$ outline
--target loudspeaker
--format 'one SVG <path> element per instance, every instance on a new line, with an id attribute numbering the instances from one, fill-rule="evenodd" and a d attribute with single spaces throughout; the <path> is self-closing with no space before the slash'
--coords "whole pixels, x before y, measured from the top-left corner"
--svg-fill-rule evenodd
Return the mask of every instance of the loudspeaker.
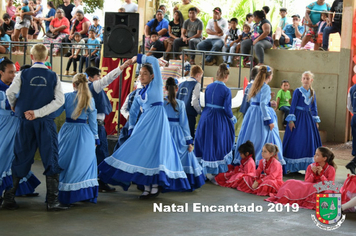
<path id="1" fill-rule="evenodd" d="M 104 38 L 103 36 L 104 44 L 104 57 L 113 58 L 130 58 L 137 55 L 138 51 L 138 44 L 139 22 L 139 13 L 125 13 L 109 12 L 105 12 L 105 19 Z"/>

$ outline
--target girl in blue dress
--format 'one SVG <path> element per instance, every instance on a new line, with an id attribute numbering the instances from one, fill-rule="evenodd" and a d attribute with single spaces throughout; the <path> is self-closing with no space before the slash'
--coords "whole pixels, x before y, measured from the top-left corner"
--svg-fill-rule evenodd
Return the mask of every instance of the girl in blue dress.
<path id="1" fill-rule="evenodd" d="M 286 162 L 285 171 L 287 172 L 296 172 L 300 170 L 306 170 L 309 165 L 314 162 L 314 153 L 316 149 L 322 145 L 318 129 L 318 124 L 320 121 L 317 110 L 317 105 L 315 92 L 312 87 L 313 77 L 315 76 L 309 71 L 307 71 L 302 74 L 302 86 L 294 91 L 291 105 L 290 113 L 285 120 L 289 123 L 289 128 L 286 129 L 283 142 L 283 155 Z"/>
<path id="2" fill-rule="evenodd" d="M 139 199 L 145 199 L 157 196 L 160 191 L 183 191 L 191 189 L 186 175 L 184 171 L 170 131 L 170 127 L 165 110 L 163 106 L 163 83 L 158 61 L 156 58 L 139 54 L 137 57 L 132 58 L 132 62 L 145 63 L 140 70 L 141 83 L 144 87 L 135 98 L 130 110 L 129 121 L 129 133 L 131 136 L 112 155 L 104 160 L 99 166 L 99 178 L 104 182 L 115 185 L 121 185 L 125 191 L 129 188 L 131 181 L 144 186 L 144 191 Z M 142 108 L 143 112 L 136 124 L 139 110 Z"/>
<path id="3" fill-rule="evenodd" d="M 84 74 L 76 74 L 73 79 L 73 84 L 74 92 L 65 94 L 65 103 L 55 114 L 60 115 L 65 109 L 66 113 L 66 121 L 63 125 L 58 135 L 59 149 L 59 156 L 58 163 L 63 170 L 60 174 L 59 183 L 59 194 L 58 199 L 63 204 L 71 204 L 80 201 L 88 201 L 93 203 L 97 203 L 98 192 L 97 169 L 97 163 L 96 159 L 95 146 L 100 144 L 97 131 L 97 112 L 94 101 L 88 86 L 88 80 Z"/>
<path id="4" fill-rule="evenodd" d="M 262 158 L 262 148 L 267 143 L 276 144 L 279 150 L 278 155 L 278 159 L 282 165 L 286 165 L 283 158 L 282 145 L 279 135 L 278 122 L 276 114 L 274 110 L 270 105 L 271 95 L 271 90 L 268 84 L 272 79 L 273 75 L 271 67 L 267 66 L 260 66 L 259 71 L 252 85 L 248 95 L 248 98 L 250 105 L 244 117 L 240 132 L 238 138 L 236 147 L 238 147 L 249 140 L 254 144 L 256 153 L 256 166 L 258 166 L 259 162 Z M 241 158 L 240 153 L 236 149 L 233 164 L 240 164 Z"/>
<path id="5" fill-rule="evenodd" d="M 191 188 L 191 192 L 195 189 L 200 188 L 205 182 L 205 175 L 202 168 L 198 162 L 194 154 L 193 149 L 193 139 L 190 134 L 189 125 L 184 102 L 176 99 L 176 93 L 178 89 L 177 83 L 173 77 L 169 77 L 166 82 L 166 89 L 168 92 L 168 96 L 164 102 L 164 107 L 167 113 L 168 118 L 170 126 L 171 133 L 176 146 L 181 161 L 185 172 L 188 178 Z"/>
<path id="6" fill-rule="evenodd" d="M 14 63 L 10 60 L 4 57 L 0 59 L 0 202 L 3 191 L 12 188 L 13 184 L 11 167 L 14 159 L 14 145 L 15 135 L 18 129 L 20 121 L 18 117 L 14 116 L 14 112 L 12 111 L 8 101 L 6 97 L 6 91 L 9 87 L 13 80 L 15 76 L 16 69 Z M 30 196 L 32 195 L 37 197 L 38 193 L 34 193 L 35 188 L 41 183 L 34 175 L 31 170 L 26 177 L 21 179 L 18 187 L 16 193 L 17 196 L 26 195 Z"/>
<path id="7" fill-rule="evenodd" d="M 226 64 L 222 63 L 219 67 L 217 73 L 217 77 L 215 82 L 207 86 L 205 93 L 205 107 L 202 113 L 196 132 L 194 151 L 196 156 L 200 161 L 205 173 L 216 175 L 228 171 L 228 164 L 230 164 L 232 160 L 232 149 L 235 137 L 234 125 L 237 121 L 231 110 L 231 91 L 225 84 L 229 78 L 229 71 Z"/>

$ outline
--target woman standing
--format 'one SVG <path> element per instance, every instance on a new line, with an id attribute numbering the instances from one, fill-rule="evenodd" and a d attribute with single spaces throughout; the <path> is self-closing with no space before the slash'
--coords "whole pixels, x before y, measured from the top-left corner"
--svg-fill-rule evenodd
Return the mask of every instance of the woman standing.
<path id="1" fill-rule="evenodd" d="M 27 41 L 27 37 L 29 28 L 31 23 L 30 19 L 33 14 L 34 11 L 32 7 L 30 5 L 29 7 L 30 10 L 31 11 L 22 13 L 20 9 L 19 10 L 17 13 L 15 13 L 16 18 L 15 29 L 13 37 L 13 41 L 19 41 L 20 32 L 25 41 Z M 23 52 L 19 50 L 19 46 L 15 46 L 15 50 L 14 50 L 13 54 L 23 54 Z M 23 22 L 24 23 L 20 24 L 21 20 L 21 16 L 25 16 L 23 18 Z"/>
<path id="2" fill-rule="evenodd" d="M 48 7 L 49 11 L 46 16 L 47 17 L 40 19 L 45 21 L 46 31 L 47 32 L 49 31 L 49 27 L 50 23 L 54 18 L 56 13 L 56 10 L 54 5 L 52 1 L 49 1 L 47 4 L 47 9 Z"/>
<path id="3" fill-rule="evenodd" d="M 135 98 L 130 111 L 129 120 L 130 124 L 129 129 L 129 133 L 131 137 L 127 139 L 125 143 L 109 157 L 104 160 L 99 166 L 99 178 L 104 182 L 111 184 L 123 186 L 124 190 L 128 189 L 131 182 L 144 186 L 144 191 L 139 199 L 146 199 L 152 197 L 156 197 L 160 191 L 185 191 L 191 188 L 189 184 L 171 134 L 166 112 L 163 106 L 163 83 L 158 61 L 155 57 L 138 54 L 137 58 L 137 62 L 143 65 L 140 71 L 140 79 L 141 83 L 144 87 Z M 143 112 L 136 124 L 138 114 L 141 108 L 142 107 Z M 131 61 L 136 63 L 136 56 Z"/>

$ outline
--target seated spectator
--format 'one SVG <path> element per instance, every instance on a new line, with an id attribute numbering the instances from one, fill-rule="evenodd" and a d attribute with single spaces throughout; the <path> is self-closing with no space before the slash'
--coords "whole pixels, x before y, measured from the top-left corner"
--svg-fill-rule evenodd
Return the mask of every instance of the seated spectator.
<path id="1" fill-rule="evenodd" d="M 241 41 L 240 36 L 242 34 L 241 30 L 237 28 L 238 22 L 237 18 L 233 18 L 230 20 L 230 24 L 231 28 L 229 30 L 228 34 L 226 34 L 224 42 L 224 45 L 222 49 L 223 52 L 235 53 L 238 42 Z M 231 64 L 232 64 L 232 62 L 233 56 L 226 56 L 224 55 L 223 57 L 224 63 Z"/>
<path id="2" fill-rule="evenodd" d="M 172 50 L 172 46 L 175 39 L 177 39 L 181 37 L 181 30 L 183 26 L 184 21 L 181 12 L 177 10 L 174 13 L 173 21 L 169 22 L 168 31 L 170 37 L 165 40 L 164 41 L 164 45 L 166 49 L 166 52 L 170 52 Z M 169 54 L 165 54 L 165 59 L 167 59 L 168 55 Z"/>
<path id="3" fill-rule="evenodd" d="M 184 54 L 184 59 L 183 61 L 183 56 L 181 53 L 180 58 L 180 60 L 182 60 L 184 68 L 184 76 L 188 76 L 189 75 L 191 70 L 191 66 L 188 60 L 188 54 Z"/>
<path id="4" fill-rule="evenodd" d="M 94 30 L 95 38 L 99 40 L 100 41 L 101 41 L 100 37 L 101 37 L 103 27 L 99 24 L 99 17 L 97 16 L 93 16 L 93 20 L 94 24 L 93 24 L 89 27 L 89 31 L 92 30 Z"/>
<path id="5" fill-rule="evenodd" d="M 287 16 L 286 18 L 287 13 L 287 9 L 285 8 L 280 8 L 280 12 L 279 13 L 281 17 L 281 18 L 275 32 L 272 37 L 273 37 L 274 41 L 275 48 L 279 46 L 279 43 L 278 43 L 282 33 L 282 31 L 284 28 L 288 23 Z"/>
<path id="6" fill-rule="evenodd" d="M 163 56 L 163 53 L 161 52 L 165 51 L 164 45 L 162 41 L 159 40 L 159 37 L 157 32 L 153 31 L 150 34 L 150 41 L 151 43 L 149 48 L 148 51 L 150 51 L 152 51 L 147 53 L 146 55 L 148 56 L 152 56 L 151 55 L 157 58 L 159 58 Z M 152 52 L 153 51 L 161 51 L 156 53 L 154 52 Z"/>
<path id="7" fill-rule="evenodd" d="M 0 41 L 3 41 L 10 42 L 11 40 L 8 34 L 6 34 L 4 29 L 2 28 L 4 27 L 0 27 Z M 9 44 L 5 43 L 2 42 L 0 45 L 0 54 L 5 54 L 9 53 Z M 6 12 L 5 14 L 7 14 Z"/>
<path id="8" fill-rule="evenodd" d="M 323 34 L 322 49 L 326 51 L 328 50 L 329 44 L 329 35 L 333 33 L 339 33 L 340 37 L 341 36 L 342 22 L 343 4 L 343 0 L 335 0 L 332 5 L 330 12 L 335 12 L 336 14 L 329 13 L 329 19 L 327 27 L 324 30 Z"/>
<path id="9" fill-rule="evenodd" d="M 157 32 L 160 38 L 159 40 L 163 41 L 169 36 L 168 32 L 168 28 L 169 22 L 165 19 L 163 18 L 163 14 L 162 10 L 157 10 L 156 13 L 155 18 L 148 22 L 145 26 L 145 46 L 146 48 L 150 48 L 150 33 L 153 31 Z"/>
<path id="10" fill-rule="evenodd" d="M 179 10 L 182 14 L 185 21 L 186 20 L 189 18 L 189 12 L 191 8 L 195 8 L 198 15 L 200 11 L 195 5 L 191 4 L 191 0 L 182 0 L 182 3 L 177 4 L 174 8 L 173 11 Z"/>
<path id="11" fill-rule="evenodd" d="M 317 33 L 316 42 L 314 44 L 314 50 L 319 50 L 323 42 L 323 33 L 325 28 L 326 28 L 328 20 L 329 21 L 328 17 L 328 13 L 326 11 L 325 13 L 321 13 L 321 18 L 319 22 L 317 23 L 318 29 L 316 35 Z"/>
<path id="12" fill-rule="evenodd" d="M 82 73 L 83 65 L 83 61 L 87 58 L 83 57 L 83 51 L 85 47 L 85 43 L 84 39 L 81 38 L 81 34 L 78 32 L 77 31 L 74 35 L 74 38 L 72 42 L 72 54 L 69 58 L 66 69 L 65 75 L 73 75 L 77 74 L 77 62 L 79 61 L 80 63 L 79 68 L 79 72 Z M 71 65 L 73 61 L 73 72 L 69 73 L 69 70 L 71 66 Z"/>
<path id="13" fill-rule="evenodd" d="M 300 25 L 300 16 L 297 14 L 292 16 L 293 20 L 293 23 L 291 24 L 286 25 L 281 33 L 281 35 L 277 43 L 275 37 L 274 39 L 274 43 L 273 48 L 276 48 L 280 45 L 284 45 L 288 44 L 289 45 L 293 44 L 293 39 L 296 38 L 301 39 L 301 37 L 304 32 L 304 27 Z"/>
<path id="14" fill-rule="evenodd" d="M 13 5 L 14 1 L 12 0 L 8 0 L 7 3 L 6 8 L 6 12 L 10 17 L 11 18 L 15 17 L 16 9 L 17 8 Z"/>
<path id="15" fill-rule="evenodd" d="M 44 43 L 48 50 L 50 45 L 47 43 L 54 43 L 53 54 L 53 56 L 57 56 L 60 49 L 60 44 L 64 38 L 65 39 L 69 34 L 70 24 L 68 20 L 65 16 L 64 10 L 60 8 L 58 8 L 56 12 L 55 18 L 50 22 L 49 30 L 55 37 L 56 38 L 44 37 Z"/>
<path id="16" fill-rule="evenodd" d="M 10 38 L 11 39 L 14 32 L 15 22 L 16 21 L 13 21 L 8 13 L 5 13 L 3 16 L 3 20 L 4 22 L 2 26 L 2 28 L 3 28 L 5 32 Z"/>
<path id="17" fill-rule="evenodd" d="M 125 4 L 122 5 L 122 9 L 123 8 L 126 10 L 123 12 L 132 12 L 134 13 L 138 11 L 138 6 L 137 4 L 132 2 L 132 0 L 125 0 Z"/>
<path id="18" fill-rule="evenodd" d="M 84 12 L 84 10 L 82 4 L 82 0 L 74 0 L 74 6 L 71 12 L 71 21 L 70 19 L 71 25 L 75 24 L 75 22 L 77 18 L 77 12 L 80 11 Z"/>
<path id="19" fill-rule="evenodd" d="M 237 46 L 236 45 L 236 49 L 235 53 L 239 53 L 240 52 L 241 44 L 242 40 L 243 41 L 251 38 L 251 34 L 250 25 L 248 24 L 244 24 L 243 27 L 243 31 L 241 35 L 239 37 L 239 42 Z M 238 59 L 238 57 L 238 56 L 234 58 L 237 59 Z"/>
<path id="20" fill-rule="evenodd" d="M 224 37 L 227 32 L 228 34 L 228 24 L 226 20 L 221 17 L 221 8 L 219 7 L 215 7 L 213 11 L 213 19 L 210 19 L 207 24 L 206 31 L 208 35 L 207 39 L 204 40 L 197 45 L 197 49 L 199 50 L 216 52 L 221 50 L 224 45 Z M 216 62 L 215 56 L 211 55 L 207 55 L 205 59 L 206 61 L 205 65 L 211 65 L 216 64 L 217 60 Z"/>
<path id="21" fill-rule="evenodd" d="M 52 1 L 48 1 L 50 2 L 47 2 L 47 7 L 49 10 L 45 18 L 42 18 L 40 19 L 45 21 L 46 31 L 47 32 L 49 31 L 49 27 L 50 23 L 54 18 L 56 13 L 56 10 L 54 5 Z"/>
<path id="22" fill-rule="evenodd" d="M 201 42 L 202 38 L 203 22 L 199 19 L 197 17 L 197 10 L 194 6 L 193 8 L 189 9 L 189 19 L 185 20 L 181 31 L 181 37 L 174 40 L 173 45 L 173 52 L 178 52 L 180 47 L 189 45 L 189 49 L 191 50 L 195 50 L 199 42 Z M 191 56 L 190 64 L 195 65 L 194 61 L 195 55 L 191 53 L 190 58 Z M 173 53 L 173 58 L 176 59 L 175 55 Z"/>
<path id="23" fill-rule="evenodd" d="M 253 14 L 251 13 L 249 13 L 246 15 L 246 19 L 245 24 L 248 24 L 250 27 L 250 31 L 252 31 L 254 27 L 254 24 L 253 19 L 254 21 Z"/>
<path id="24" fill-rule="evenodd" d="M 254 20 L 256 24 L 254 26 L 254 32 L 251 39 L 248 39 L 241 42 L 241 53 L 246 54 L 250 54 L 251 48 L 252 44 L 253 45 L 255 46 L 253 48 L 259 61 L 258 65 L 263 65 L 264 63 L 264 50 L 272 47 L 272 27 L 270 23 L 266 18 L 266 16 L 265 12 L 261 10 L 262 11 L 255 11 L 254 14 Z"/>
<path id="25" fill-rule="evenodd" d="M 317 28 L 317 24 L 320 20 L 320 12 L 325 11 L 329 11 L 331 6 L 327 3 L 325 3 L 325 0 L 318 0 L 308 5 L 306 8 L 305 18 L 306 20 L 305 24 L 308 26 L 308 30 L 306 30 L 306 34 L 303 38 L 302 40 L 301 47 L 304 47 L 309 41 L 316 42 L 316 33 L 318 29 Z"/>
<path id="26" fill-rule="evenodd" d="M 80 10 L 78 10 L 76 14 L 76 19 L 74 24 L 72 28 L 69 36 L 68 39 L 71 40 L 73 39 L 75 33 L 77 33 L 81 34 L 81 38 L 87 38 L 88 36 L 88 32 L 90 25 L 90 21 L 85 17 L 84 16 L 84 12 Z"/>
<path id="27" fill-rule="evenodd" d="M 100 42 L 96 37 L 94 29 L 90 29 L 89 32 L 89 37 L 87 41 L 87 47 L 86 52 L 84 56 L 86 61 L 86 68 L 90 67 L 91 61 L 95 61 L 98 56 L 99 58 L 99 54 Z"/>
<path id="28" fill-rule="evenodd" d="M 34 12 L 32 7 L 30 6 L 29 5 L 30 10 L 29 12 L 21 13 L 23 12 L 20 12 L 21 5 L 20 7 L 16 9 L 19 10 L 15 13 L 16 19 L 15 28 L 12 41 L 19 41 L 20 32 L 25 41 L 27 41 L 28 30 L 31 24 L 31 20 L 30 19 Z M 15 46 L 14 49 L 15 47 L 13 54 L 23 54 L 23 52 L 19 50 L 19 46 Z M 21 20 L 20 16 L 23 15 L 24 15 L 28 16 L 23 18 L 24 22 L 23 24 L 20 24 Z"/>

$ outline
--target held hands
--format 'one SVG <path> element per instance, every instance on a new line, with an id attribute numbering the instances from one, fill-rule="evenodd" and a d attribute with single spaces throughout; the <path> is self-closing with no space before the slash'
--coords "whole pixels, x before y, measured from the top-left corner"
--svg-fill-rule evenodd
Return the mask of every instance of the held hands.
<path id="1" fill-rule="evenodd" d="M 192 144 L 189 144 L 188 149 L 189 152 L 192 152 L 193 151 L 193 147 Z"/>
<path id="2" fill-rule="evenodd" d="M 294 122 L 292 121 L 289 122 L 289 127 L 292 133 L 294 127 L 295 128 L 296 128 Z"/>
<path id="3" fill-rule="evenodd" d="M 321 166 L 317 166 L 317 173 L 319 176 L 323 168 Z"/>
<path id="4" fill-rule="evenodd" d="M 257 181 L 255 181 L 252 186 L 253 189 L 256 189 L 259 185 Z"/>
<path id="5" fill-rule="evenodd" d="M 28 120 L 32 120 L 36 119 L 35 115 L 33 110 L 29 110 L 29 111 L 24 112 L 25 118 Z"/>
<path id="6" fill-rule="evenodd" d="M 311 169 L 313 172 L 314 173 L 316 173 L 318 168 L 316 167 L 318 166 L 312 166 Z"/>

